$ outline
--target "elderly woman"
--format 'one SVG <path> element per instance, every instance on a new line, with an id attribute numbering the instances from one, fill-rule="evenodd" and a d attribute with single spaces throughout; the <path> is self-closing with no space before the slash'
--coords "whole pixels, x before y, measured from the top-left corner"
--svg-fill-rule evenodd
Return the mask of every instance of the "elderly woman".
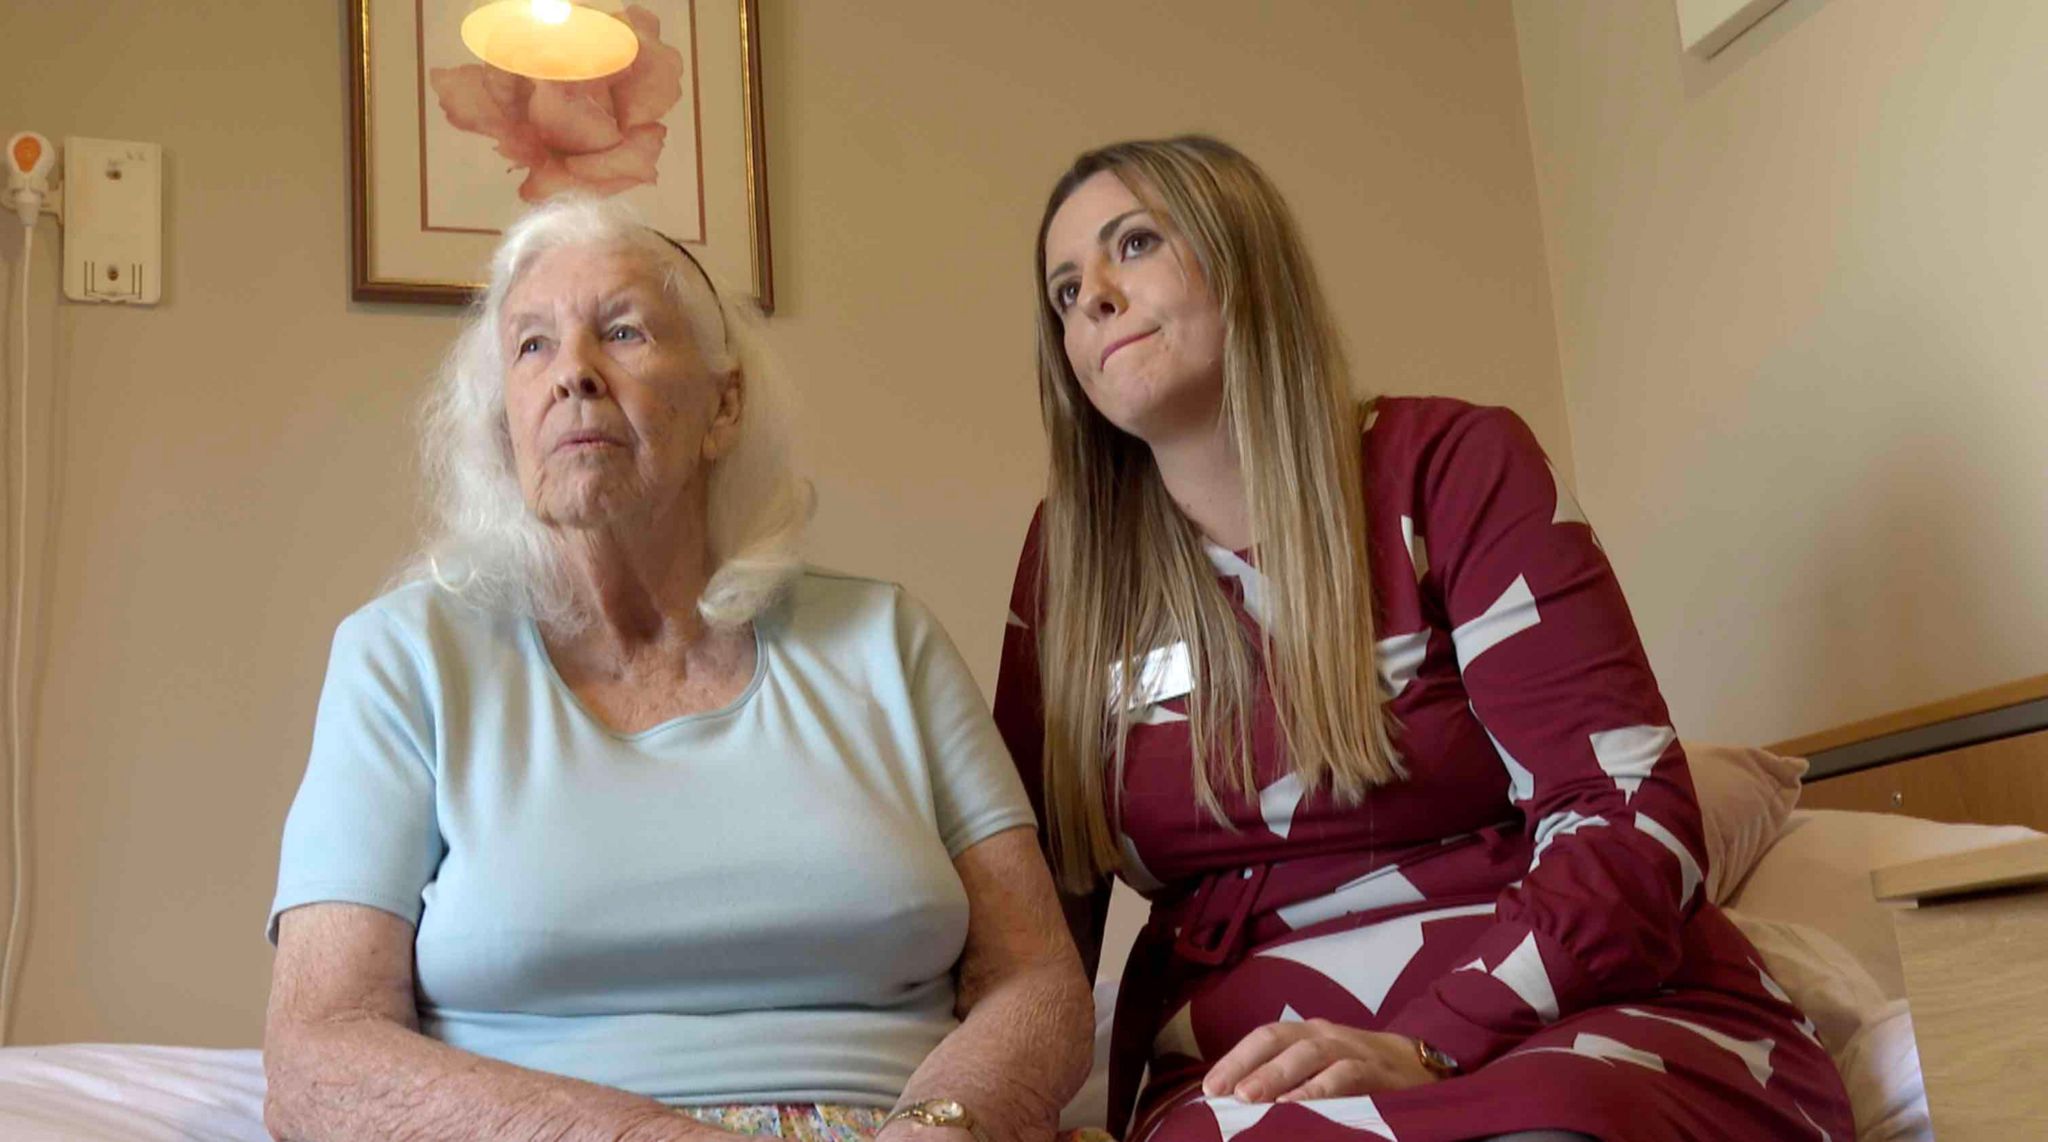
<path id="1" fill-rule="evenodd" d="M 807 487 L 787 470 L 775 400 L 751 327 L 683 250 L 609 203 L 572 199 L 538 208 L 505 234 L 487 290 L 444 368 L 425 429 L 439 531 L 406 581 L 342 622 L 336 636 L 306 776 L 287 822 L 270 932 L 278 947 L 266 1035 L 267 1125 L 281 1139 L 683 1140 L 752 1132 L 834 1137 L 1046 1138 L 1087 1068 L 1090 998 L 1036 843 L 1027 800 L 968 670 L 932 616 L 897 586 L 801 570 L 792 549 L 809 509 Z"/>
<path id="2" fill-rule="evenodd" d="M 1113 1034 L 1110 1123 L 1131 1142 L 1580 1140 L 1847 1139 L 1854 1132 L 1840 1079 L 1805 1019 L 1701 888 L 1705 845 L 1686 760 L 1606 554 L 1529 431 L 1513 414 L 1438 398 L 1356 400 L 1304 246 L 1281 196 L 1249 158 L 1216 140 L 1197 137 L 1122 143 L 1083 154 L 1052 189 L 1035 248 L 1041 405 L 1053 450 L 1051 488 L 1018 568 L 996 705 L 999 724 L 1045 798 L 1051 845 L 1090 957 L 1112 873 L 1152 898 L 1152 916 L 1127 967 Z"/>

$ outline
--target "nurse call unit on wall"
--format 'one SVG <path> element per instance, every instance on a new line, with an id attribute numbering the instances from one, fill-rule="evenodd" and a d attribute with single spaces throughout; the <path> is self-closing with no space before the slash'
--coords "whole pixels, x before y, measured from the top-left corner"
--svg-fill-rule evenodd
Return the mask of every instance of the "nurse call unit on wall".
<path id="1" fill-rule="evenodd" d="M 154 304 L 160 299 L 162 286 L 162 148 L 157 144 L 70 137 L 64 143 L 63 289 L 66 297 L 78 301 Z"/>
<path id="2" fill-rule="evenodd" d="M 64 295 L 77 301 L 153 304 L 160 300 L 162 287 L 162 148 L 157 144 L 76 137 L 66 137 L 61 157 L 62 183 L 50 177 L 57 171 L 58 152 L 43 135 L 24 130 L 8 140 L 4 157 L 8 173 L 5 203 L 32 230 L 40 213 L 56 214 L 65 230 L 62 261 Z"/>

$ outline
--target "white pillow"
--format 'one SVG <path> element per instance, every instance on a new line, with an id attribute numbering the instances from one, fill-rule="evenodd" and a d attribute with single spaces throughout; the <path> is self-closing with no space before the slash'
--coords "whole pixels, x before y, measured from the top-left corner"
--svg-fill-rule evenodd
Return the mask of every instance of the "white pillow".
<path id="1" fill-rule="evenodd" d="M 1813 1022 L 1819 1037 L 1832 1056 L 1841 1053 L 1864 1027 L 1882 1014 L 1884 1008 L 1892 1001 L 1850 951 L 1821 931 L 1798 923 L 1751 915 L 1732 908 L 1723 911 L 1760 953 L 1771 977 L 1783 987 Z"/>
<path id="2" fill-rule="evenodd" d="M 1890 1000 L 1836 1059 L 1847 1087 L 1858 1129 L 1857 1142 L 1933 1142 L 1934 1136 L 1910 1013 L 1905 999 Z"/>
<path id="3" fill-rule="evenodd" d="M 1869 873 L 1877 867 L 2042 836 L 2024 827 L 1949 824 L 1896 815 L 1826 810 L 1793 812 L 1779 838 L 1727 904 L 1748 915 L 1794 921 L 1822 931 L 1849 950 L 1877 982 L 1887 998 L 1904 997 L 1903 974 L 1888 909 L 1873 898 Z"/>
<path id="4" fill-rule="evenodd" d="M 1879 985 L 1846 948 L 1822 932 L 1798 923 L 1747 915 L 1733 908 L 1725 912 L 1757 949 L 1770 976 L 1807 1015 L 1842 1076 L 1857 1127 L 1857 1142 L 1932 1142 L 1922 1076 L 1904 1000 L 1886 998 Z"/>
<path id="5" fill-rule="evenodd" d="M 1795 806 L 1807 761 L 1749 747 L 1686 743 L 1685 748 L 1701 812 L 1708 858 L 1707 881 L 1709 900 L 1726 903 L 1775 839 Z"/>

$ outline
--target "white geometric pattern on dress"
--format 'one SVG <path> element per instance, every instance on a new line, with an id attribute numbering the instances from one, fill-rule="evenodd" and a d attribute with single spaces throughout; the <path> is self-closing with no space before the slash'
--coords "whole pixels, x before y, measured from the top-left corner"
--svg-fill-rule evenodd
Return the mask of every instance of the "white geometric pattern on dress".
<path id="1" fill-rule="evenodd" d="M 1387 1123 L 1369 1095 L 1330 1099 L 1308 1099 L 1295 1103 L 1337 1124 L 1374 1135 L 1392 1142 L 1398 1142 L 1398 1138 Z"/>
<path id="2" fill-rule="evenodd" d="M 1655 1020 L 1681 1027 L 1694 1033 L 1737 1056 L 1760 1086 L 1766 1086 L 1773 1072 L 1769 1060 L 1776 1044 L 1771 1040 L 1742 1040 L 1693 1022 L 1635 1008 L 1620 1008 L 1623 1014 Z"/>
<path id="3" fill-rule="evenodd" d="M 1538 821 L 1535 845 L 1532 854 L 1531 869 L 1539 865 L 1545 851 L 1556 839 L 1573 834 L 1583 828 L 1607 826 L 1608 822 L 1600 816 L 1585 816 L 1573 811 L 1568 810 L 1547 815 Z"/>
<path id="4" fill-rule="evenodd" d="M 1546 459 L 1546 465 L 1553 482 L 1556 502 L 1551 524 L 1569 523 L 1590 524 L 1573 495 L 1554 467 Z"/>
<path id="5" fill-rule="evenodd" d="M 1155 891 L 1163 887 L 1163 882 L 1149 872 L 1129 835 L 1119 831 L 1119 846 L 1122 859 L 1117 871 L 1132 888 L 1141 892 Z"/>
<path id="6" fill-rule="evenodd" d="M 1589 736 L 1598 764 L 1624 794 L 1625 799 L 1631 799 L 1643 781 L 1649 776 L 1666 749 L 1675 739 L 1675 732 L 1668 726 L 1641 725 L 1594 733 Z"/>
<path id="7" fill-rule="evenodd" d="M 1757 972 L 1763 987 L 1777 1000 L 1790 1006 L 1796 1006 L 1786 992 L 1769 974 L 1762 965 L 1751 959 L 1750 964 Z M 1818 1045 L 1822 1045 L 1817 1033 L 1817 1028 L 1810 1018 L 1803 1018 L 1798 1026 L 1803 1035 Z"/>
<path id="8" fill-rule="evenodd" d="M 1299 776 L 1291 772 L 1260 792 L 1259 802 L 1260 812 L 1269 830 L 1284 841 L 1289 836 L 1293 816 L 1305 791 Z"/>
<path id="9" fill-rule="evenodd" d="M 1400 521 L 1404 543 L 1408 550 L 1415 577 L 1419 583 L 1427 574 L 1429 565 L 1425 539 L 1415 531 L 1413 519 L 1403 514 Z"/>
<path id="10" fill-rule="evenodd" d="M 1510 797 L 1512 802 L 1519 804 L 1525 803 L 1532 799 L 1534 792 L 1534 776 L 1526 767 L 1519 763 L 1489 730 L 1485 731 L 1510 778 Z"/>
<path id="11" fill-rule="evenodd" d="M 1477 958 L 1470 963 L 1454 970 L 1459 971 L 1477 971 L 1482 973 L 1487 971 L 1483 958 Z"/>
<path id="12" fill-rule="evenodd" d="M 1803 1017 L 1797 1028 L 1801 1034 L 1811 1042 L 1825 1050 L 1825 1045 L 1818 1035 L 1816 1024 L 1809 1018 Z"/>
<path id="13" fill-rule="evenodd" d="M 1256 956 L 1283 959 L 1303 965 L 1325 976 L 1377 1014 L 1397 979 L 1424 944 L 1423 925 L 1430 921 L 1493 913 L 1492 903 L 1431 911 L 1402 917 L 1369 927 L 1340 932 L 1277 946 L 1258 952 Z"/>
<path id="14" fill-rule="evenodd" d="M 1202 1099 L 1210 1109 L 1216 1120 L 1222 1142 L 1230 1142 L 1236 1135 L 1258 1123 L 1277 1103 L 1248 1103 L 1231 1096 Z"/>
<path id="15" fill-rule="evenodd" d="M 1337 916 L 1366 912 L 1392 905 L 1420 902 L 1427 898 L 1402 873 L 1398 866 L 1387 866 L 1350 881 L 1324 895 L 1277 909 L 1278 914 L 1290 927 L 1298 930 Z"/>
<path id="16" fill-rule="evenodd" d="M 1789 995 L 1768 973 L 1755 959 L 1748 960 L 1753 969 L 1757 971 L 1760 981 L 1769 994 L 1782 1003 L 1792 1004 Z"/>
<path id="17" fill-rule="evenodd" d="M 1525 577 L 1519 575 L 1485 612 L 1454 629 L 1453 638 L 1461 671 L 1465 670 L 1478 657 L 1510 637 L 1539 625 L 1540 619 L 1534 599 Z"/>
<path id="18" fill-rule="evenodd" d="M 1136 661 L 1135 682 L 1127 687 L 1125 683 L 1125 661 L 1112 661 L 1108 666 L 1108 708 L 1113 712 L 1120 708 L 1135 709 L 1191 694 L 1194 682 L 1191 654 L 1185 641 L 1149 650 Z"/>
<path id="19" fill-rule="evenodd" d="M 1632 1047 L 1617 1040 L 1592 1034 L 1581 1034 L 1575 1038 L 1574 1048 L 1594 1057 L 1630 1063 L 1663 1073 L 1666 1069 L 1662 1059 L 1651 1052 Z"/>
<path id="20" fill-rule="evenodd" d="M 1505 984 L 1533 1010 L 1545 1025 L 1558 1019 L 1559 1011 L 1554 989 L 1543 963 L 1535 935 L 1531 932 L 1490 974 Z"/>
<path id="21" fill-rule="evenodd" d="M 1651 837 L 1673 854 L 1681 866 L 1682 882 L 1679 904 L 1682 908 L 1689 900 L 1702 879 L 1701 869 L 1684 844 L 1659 822 L 1644 814 L 1638 814 L 1635 818 L 1635 824 L 1638 829 Z"/>
<path id="22" fill-rule="evenodd" d="M 1801 1105 L 1795 1103 L 1795 1107 L 1803 1118 L 1818 1134 L 1822 1142 L 1832 1142 L 1831 1134 L 1814 1121 Z"/>
<path id="23" fill-rule="evenodd" d="M 1290 1005 L 1285 1005 L 1277 1023 L 1294 1023 L 1305 1022 L 1305 1018 Z"/>
<path id="24" fill-rule="evenodd" d="M 1596 1058 L 1608 1063 L 1627 1062 L 1665 1073 L 1662 1059 L 1641 1048 L 1633 1048 L 1620 1040 L 1611 1040 L 1606 1036 L 1595 1036 L 1583 1033 L 1567 1048 L 1525 1048 L 1506 1057 L 1521 1058 L 1526 1054 L 1576 1054 L 1582 1058 Z"/>
<path id="25" fill-rule="evenodd" d="M 1425 629 L 1409 634 L 1389 637 L 1378 641 L 1375 646 L 1377 671 L 1391 698 L 1399 697 L 1419 671 L 1426 655 L 1429 630 Z"/>
<path id="26" fill-rule="evenodd" d="M 1006 626 L 1028 629 L 1027 625 L 1022 618 L 1018 616 L 1014 610 L 1009 610 L 1007 614 Z"/>
<path id="27" fill-rule="evenodd" d="M 1129 719 L 1133 725 L 1163 725 L 1188 721 L 1187 715 L 1173 710 L 1162 704 L 1145 707 Z"/>
<path id="28" fill-rule="evenodd" d="M 1569 1054 L 1596 1059 L 1605 1062 L 1625 1062 L 1666 1074 L 1665 1061 L 1655 1054 L 1606 1037 L 1588 1033 L 1582 1033 L 1576 1036 L 1571 1047 L 1547 1047 L 1529 1048 L 1514 1052 L 1513 1057 L 1543 1053 Z"/>
<path id="29" fill-rule="evenodd" d="M 1243 595 L 1244 609 L 1262 628 L 1269 625 L 1266 605 L 1267 595 L 1267 582 L 1264 575 L 1232 551 L 1212 543 L 1204 543 L 1205 550 L 1213 566 L 1220 572 L 1239 581 Z"/>

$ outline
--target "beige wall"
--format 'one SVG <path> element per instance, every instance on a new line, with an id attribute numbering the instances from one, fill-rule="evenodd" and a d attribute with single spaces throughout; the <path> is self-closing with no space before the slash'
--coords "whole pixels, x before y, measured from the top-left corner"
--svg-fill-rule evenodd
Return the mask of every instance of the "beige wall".
<path id="1" fill-rule="evenodd" d="M 337 3 L 83 1 L 12 6 L 0 42 L 0 126 L 161 142 L 167 155 L 167 289 L 154 310 L 54 304 L 54 227 L 43 223 L 32 306 L 37 376 L 60 386 L 50 451 L 57 524 L 39 556 L 48 637 L 34 748 L 35 912 L 16 1040 L 137 1040 L 229 1045 L 256 1041 L 269 957 L 258 931 L 274 878 L 277 832 L 299 776 L 332 624 L 369 596 L 414 534 L 410 412 L 454 322 L 443 310 L 353 305 L 347 299 L 342 35 Z M 989 685 L 1015 550 L 1042 473 L 1029 359 L 1029 245 L 1042 192 L 1076 149 L 1117 136 L 1204 127 L 1239 141 L 1265 162 L 1298 206 L 1369 383 L 1386 390 L 1447 392 L 1518 408 L 1569 465 L 1512 25 L 1506 4 L 1151 3 L 765 0 L 763 16 L 782 351 L 804 391 L 823 505 L 815 554 L 823 563 L 902 580 L 932 603 Z M 0 225 L 0 254 L 15 267 L 19 238 Z"/>
<path id="2" fill-rule="evenodd" d="M 1671 3 L 1523 0 L 1515 9 L 1580 495 L 1618 567 L 1683 734 L 1761 742 L 2048 670 L 2048 469 L 2042 445 L 2048 426 L 2048 144 L 2040 109 L 2048 105 L 2048 7 L 2031 0 L 1791 0 L 1711 62 L 1681 59 Z"/>

